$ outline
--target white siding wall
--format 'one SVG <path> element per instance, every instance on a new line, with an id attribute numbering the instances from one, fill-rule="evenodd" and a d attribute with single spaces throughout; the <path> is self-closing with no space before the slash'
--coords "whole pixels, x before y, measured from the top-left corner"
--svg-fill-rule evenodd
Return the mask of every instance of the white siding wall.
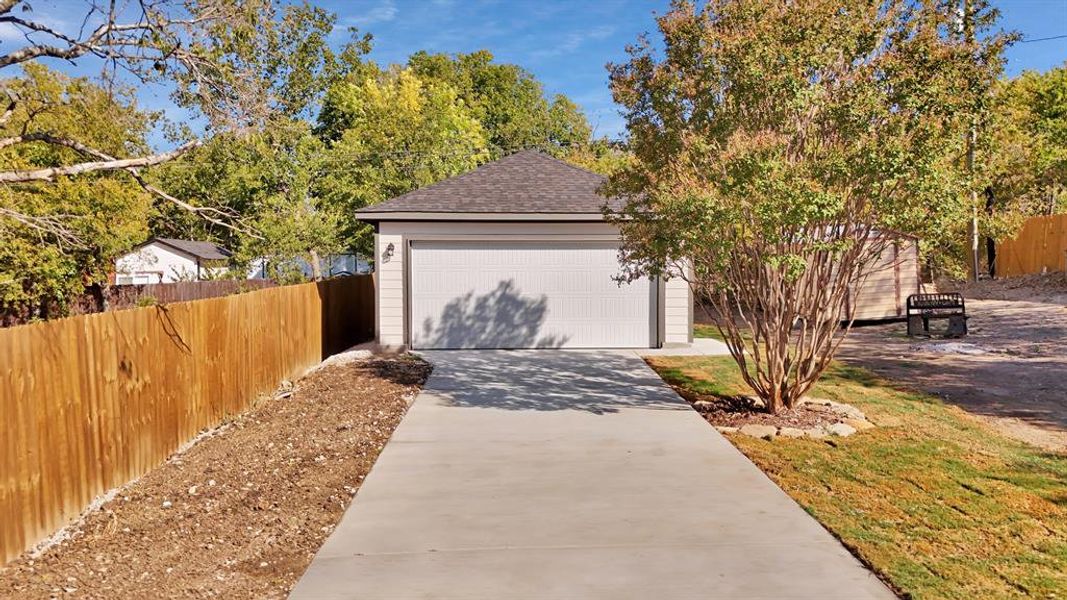
<path id="1" fill-rule="evenodd" d="M 195 279 L 197 271 L 195 258 L 182 254 L 158 243 L 151 243 L 135 251 L 122 256 L 116 260 L 116 277 L 129 276 L 135 277 L 136 283 L 169 283 L 178 281 Z"/>
<path id="2" fill-rule="evenodd" d="M 388 228 L 384 222 L 380 233 L 375 236 L 376 284 L 376 308 L 377 322 L 376 333 L 380 344 L 389 347 L 399 347 L 405 345 L 405 272 L 404 268 L 405 252 L 404 236 L 397 233 L 383 233 Z M 390 243 L 395 247 L 391 256 L 386 257 L 387 248 Z"/>
<path id="3" fill-rule="evenodd" d="M 692 340 L 693 297 L 689 283 L 680 277 L 673 277 L 666 280 L 664 286 L 664 322 L 663 343 L 667 345 L 690 344 Z"/>
<path id="4" fill-rule="evenodd" d="M 511 240 L 602 241 L 619 239 L 616 226 L 601 222 L 579 223 L 543 223 L 443 222 L 382 222 L 375 238 L 375 251 L 377 286 L 377 332 L 379 343 L 385 346 L 401 346 L 406 344 L 407 316 L 405 306 L 406 277 L 405 264 L 408 242 L 414 239 L 431 240 Z M 684 344 L 692 341 L 692 297 L 688 285 L 683 280 L 675 278 L 665 282 L 663 314 L 663 342 L 671 344 Z M 394 244 L 394 253 L 388 261 L 383 259 L 388 243 Z"/>

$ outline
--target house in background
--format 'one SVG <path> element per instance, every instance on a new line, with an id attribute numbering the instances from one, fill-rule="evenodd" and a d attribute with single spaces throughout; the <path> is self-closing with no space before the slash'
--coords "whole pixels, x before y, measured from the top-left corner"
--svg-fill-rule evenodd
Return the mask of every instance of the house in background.
<path id="1" fill-rule="evenodd" d="M 115 263 L 115 285 L 169 283 L 184 281 L 196 281 L 214 278 L 226 272 L 231 254 L 227 249 L 211 242 L 175 239 L 171 238 L 151 238 L 118 258 Z"/>
<path id="2" fill-rule="evenodd" d="M 373 269 L 368 261 L 361 256 L 354 254 L 329 254 L 319 259 L 321 273 L 323 277 L 328 277 L 371 273 Z M 249 267 L 248 274 L 248 279 L 267 279 L 271 278 L 273 264 L 271 259 L 260 257 L 252 261 Z M 311 263 L 302 257 L 283 261 L 281 271 L 295 271 L 301 273 L 305 278 L 310 280 L 314 275 Z"/>

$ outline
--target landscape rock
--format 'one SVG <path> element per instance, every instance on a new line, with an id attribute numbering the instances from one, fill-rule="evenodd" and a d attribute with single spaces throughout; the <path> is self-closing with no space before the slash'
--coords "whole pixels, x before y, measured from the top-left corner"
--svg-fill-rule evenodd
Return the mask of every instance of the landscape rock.
<path id="1" fill-rule="evenodd" d="M 697 400 L 692 403 L 693 408 L 699 411 L 706 411 L 710 410 L 714 407 L 714 403 L 710 401 L 704 400 Z"/>
<path id="2" fill-rule="evenodd" d="M 754 395 L 746 396 L 746 398 L 751 404 L 753 408 L 760 409 L 765 409 L 766 405 L 765 401 L 761 398 Z"/>
<path id="3" fill-rule="evenodd" d="M 856 432 L 857 429 L 845 423 L 835 423 L 825 428 L 830 434 L 845 437 L 852 435 Z"/>
<path id="4" fill-rule="evenodd" d="M 740 433 L 753 437 L 770 440 L 776 436 L 778 431 L 776 427 L 767 425 L 747 424 L 738 429 Z"/>
<path id="5" fill-rule="evenodd" d="M 791 438 L 800 438 L 806 436 L 806 431 L 802 429 L 790 427 L 783 427 L 778 430 L 778 435 L 782 437 Z"/>
<path id="6" fill-rule="evenodd" d="M 728 426 L 715 426 L 716 430 L 722 433 L 737 433 L 739 429 L 738 427 Z"/>
<path id="7" fill-rule="evenodd" d="M 844 417 L 859 420 L 865 420 L 866 418 L 864 413 L 856 407 L 846 404 L 830 400 L 824 399 L 805 397 L 800 400 L 800 403 L 816 408 L 821 408 Z"/>
<path id="8" fill-rule="evenodd" d="M 865 419 L 858 419 L 846 418 L 842 420 L 846 424 L 854 428 L 858 431 L 865 431 L 871 429 L 875 427 L 875 425 L 869 421 Z"/>
<path id="9" fill-rule="evenodd" d="M 817 439 L 821 439 L 827 437 L 829 434 L 824 427 L 818 427 L 817 428 L 805 429 L 804 431 L 806 436 L 810 438 Z"/>

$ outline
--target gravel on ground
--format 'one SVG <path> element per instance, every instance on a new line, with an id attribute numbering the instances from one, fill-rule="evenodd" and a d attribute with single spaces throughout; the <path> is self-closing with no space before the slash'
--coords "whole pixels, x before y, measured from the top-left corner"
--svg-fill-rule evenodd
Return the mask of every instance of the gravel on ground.
<path id="1" fill-rule="evenodd" d="M 86 514 L 67 538 L 35 555 L 27 553 L 0 569 L 0 597 L 37 598 L 284 598 L 340 518 L 428 374 L 429 364 L 408 355 L 328 363 L 299 380 L 290 394 L 280 394 L 264 400 L 139 479 L 117 491 L 114 498 Z"/>

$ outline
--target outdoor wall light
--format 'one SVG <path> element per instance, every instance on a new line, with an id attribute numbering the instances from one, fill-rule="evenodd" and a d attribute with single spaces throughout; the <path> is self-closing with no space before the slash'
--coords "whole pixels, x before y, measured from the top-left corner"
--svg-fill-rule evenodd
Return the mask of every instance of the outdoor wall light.
<path id="1" fill-rule="evenodd" d="M 383 260 L 387 261 L 393 256 L 395 249 L 394 243 L 389 243 L 386 247 L 383 256 Z"/>

